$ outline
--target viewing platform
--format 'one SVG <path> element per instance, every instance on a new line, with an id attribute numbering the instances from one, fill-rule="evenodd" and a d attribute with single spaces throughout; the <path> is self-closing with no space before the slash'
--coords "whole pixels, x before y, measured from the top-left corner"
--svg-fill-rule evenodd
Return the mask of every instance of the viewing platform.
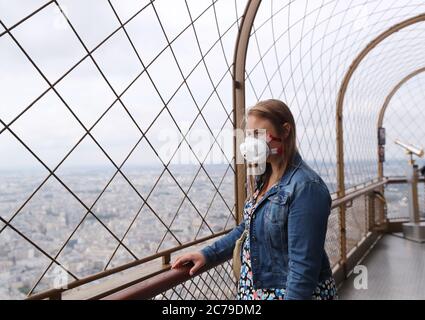
<path id="1" fill-rule="evenodd" d="M 333 199 L 325 245 L 341 299 L 425 299 L 425 244 L 420 241 L 425 215 L 425 163 L 422 152 L 425 145 L 425 55 L 425 2 L 421 0 L 386 1 L 230 0 L 163 0 L 129 1 L 35 0 L 25 4 L 21 1 L 0 1 L 0 300 L 130 299 L 235 300 L 238 280 L 233 277 L 231 260 L 205 267 L 192 277 L 188 275 L 189 266 L 171 271 L 169 263 L 182 253 L 200 249 L 227 234 L 243 220 L 249 173 L 239 147 L 243 139 L 247 110 L 261 100 L 276 99 L 286 102 L 296 122 L 296 144 L 302 158 L 326 183 Z"/>

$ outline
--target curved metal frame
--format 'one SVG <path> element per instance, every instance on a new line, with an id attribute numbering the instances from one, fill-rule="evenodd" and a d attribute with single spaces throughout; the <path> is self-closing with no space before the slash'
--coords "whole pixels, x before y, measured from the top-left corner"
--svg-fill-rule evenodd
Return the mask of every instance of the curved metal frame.
<path id="1" fill-rule="evenodd" d="M 422 73 L 425 73 L 425 67 L 416 70 L 405 77 L 392 89 L 390 93 L 386 98 L 384 103 L 380 111 L 377 125 L 377 129 L 383 126 L 383 122 L 386 110 L 395 95 L 400 89 L 401 87 L 413 78 Z M 379 162 L 378 165 L 378 176 L 379 178 L 383 178 L 383 163 Z M 379 146 L 378 148 L 378 155 L 379 153 Z"/>
<path id="2" fill-rule="evenodd" d="M 338 200 L 333 203 L 333 208 L 339 207 L 341 218 L 341 255 L 340 264 L 346 276 L 345 270 L 347 263 L 345 237 L 345 209 L 348 203 L 358 196 L 367 194 L 383 185 L 386 181 L 381 181 L 355 194 L 346 194 L 344 180 L 343 130 L 343 107 L 345 95 L 352 76 L 364 58 L 381 42 L 394 33 L 415 23 L 425 21 L 425 13 L 398 24 L 383 33 L 368 45 L 354 61 L 347 73 L 339 92 L 337 104 L 337 126 Z M 244 11 L 236 40 L 233 61 L 233 111 L 234 129 L 240 129 L 245 115 L 245 71 L 248 46 L 253 24 L 262 0 L 248 0 Z M 145 295 L 150 296 L 166 289 L 173 285 L 189 279 L 188 272 L 188 266 L 178 271 L 171 270 L 163 272 L 165 268 L 158 271 L 159 275 L 137 286 L 136 291 L 130 288 L 125 297 L 140 297 L 141 291 Z M 246 169 L 244 164 L 239 164 L 235 162 L 235 202 L 237 223 L 241 220 L 246 194 Z M 83 279 L 87 282 L 130 266 L 126 265 L 114 269 L 96 276 Z M 44 297 L 52 297 L 60 298 L 62 290 L 50 292 L 51 296 L 43 293 Z M 158 256 L 169 262 L 170 251 Z M 234 136 L 234 152 L 235 160 L 238 151 L 236 141 L 236 136 Z M 385 113 L 385 108 L 380 112 Z M 41 298 L 40 294 L 37 298 Z"/>
<path id="3" fill-rule="evenodd" d="M 256 14 L 261 3 L 261 0 L 249 0 L 246 6 L 240 27 L 237 36 L 234 54 L 233 67 L 233 86 L 232 90 L 233 96 L 233 111 L 234 129 L 240 129 L 242 121 L 245 115 L 245 74 L 246 60 L 249 41 L 252 28 Z M 235 198 L 236 216 L 237 224 L 239 224 L 242 218 L 244 204 L 246 197 L 246 169 L 244 164 L 237 164 L 236 157 L 238 151 L 238 147 L 236 141 L 236 135 L 233 136 L 234 144 L 233 142 L 235 161 Z"/>
<path id="4" fill-rule="evenodd" d="M 393 34 L 407 27 L 417 23 L 425 21 L 425 13 L 406 20 L 392 27 L 381 34 L 367 45 L 365 49 L 356 57 L 345 76 L 339 91 L 337 102 L 337 114 L 336 112 L 337 120 L 337 143 L 338 185 L 338 195 L 343 196 L 345 192 L 344 177 L 344 165 L 343 142 L 343 111 L 344 101 L 348 86 L 354 73 L 360 64 L 369 53 L 379 44 Z"/>
<path id="5" fill-rule="evenodd" d="M 240 128 L 245 112 L 245 73 L 246 59 L 249 40 L 256 14 L 261 3 L 261 0 L 248 0 L 240 24 L 235 46 L 233 61 L 233 111 L 234 129 Z M 67 288 L 61 289 L 52 289 L 36 294 L 31 295 L 28 299 L 32 300 L 50 298 L 61 299 L 63 292 L 122 271 L 158 258 L 162 258 L 164 262 L 165 267 L 152 274 L 154 275 L 163 273 L 165 269 L 169 268 L 168 264 L 172 253 L 205 241 L 222 236 L 232 230 L 229 229 L 201 239 L 196 240 L 176 248 L 169 249 L 146 258 L 122 265 L 121 266 L 86 277 L 68 284 Z M 246 189 L 245 185 L 246 179 L 246 170 L 243 164 L 238 164 L 235 162 L 235 204 L 237 211 L 236 217 L 238 225 L 241 220 L 246 194 Z M 112 289 L 96 297 L 98 298 L 116 291 L 118 289 Z M 234 135 L 234 151 L 235 159 L 237 150 L 236 138 Z"/>
<path id="6" fill-rule="evenodd" d="M 410 18 L 395 25 L 382 33 L 368 44 L 355 59 L 351 65 L 344 78 L 338 94 L 336 109 L 336 119 L 337 169 L 337 182 L 338 188 L 337 190 L 338 198 L 344 197 L 345 193 L 344 164 L 344 156 L 343 125 L 343 113 L 344 101 L 348 86 L 354 73 L 364 59 L 376 46 L 395 33 L 407 27 L 417 23 L 425 21 L 425 13 Z M 339 211 L 340 221 L 341 253 L 341 261 L 344 266 L 347 257 L 345 236 L 346 232 L 345 211 L 345 206 L 341 206 Z"/>

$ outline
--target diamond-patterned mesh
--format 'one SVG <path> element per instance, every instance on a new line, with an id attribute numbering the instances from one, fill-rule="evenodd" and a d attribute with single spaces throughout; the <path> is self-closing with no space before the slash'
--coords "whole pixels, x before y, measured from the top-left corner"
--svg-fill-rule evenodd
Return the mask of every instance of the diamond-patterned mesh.
<path id="1" fill-rule="evenodd" d="M 368 223 L 367 216 L 368 218 L 367 198 L 365 196 L 354 199 L 346 211 L 346 250 L 348 254 L 366 235 L 369 229 L 367 223 Z"/>
<path id="2" fill-rule="evenodd" d="M 114 0 L 91 2 L 62 0 L 58 1 L 34 1 L 28 4 L 0 2 L 0 45 L 2 78 L 2 100 L 7 103 L 0 113 L 0 152 L 11 156 L 2 163 L 2 196 L 0 242 L 6 261 L 1 261 L 1 298 L 21 298 L 53 286 L 47 281 L 52 269 L 59 266 L 73 281 L 230 229 L 235 225 L 234 174 L 232 139 L 233 124 L 231 91 L 233 47 L 244 6 L 240 1 L 196 1 L 172 1 L 164 0 L 131 2 Z M 20 167 L 28 167 L 29 172 L 19 172 Z M 29 256 L 40 256 L 35 263 Z M 3 270 L 8 270 L 8 276 L 3 276 Z"/>
<path id="3" fill-rule="evenodd" d="M 407 166 L 408 162 L 408 158 L 403 149 L 396 145 L 393 141 L 396 139 L 419 146 L 423 148 L 425 147 L 423 123 L 425 122 L 425 116 L 422 108 L 424 95 L 423 88 L 423 84 L 425 84 L 425 73 L 421 72 L 404 84 L 400 88 L 392 98 L 386 110 L 384 120 L 384 124 L 388 132 L 387 136 L 388 142 L 386 148 L 386 156 L 389 160 L 384 169 L 384 174 L 388 176 L 406 175 Z M 423 160 L 418 160 L 417 164 L 422 167 L 424 164 Z"/>
<path id="4" fill-rule="evenodd" d="M 328 221 L 328 227 L 326 240 L 325 244 L 325 248 L 329 258 L 331 265 L 334 266 L 340 261 L 341 256 L 341 252 L 340 235 L 341 237 L 340 228 L 340 221 L 337 208 L 331 211 L 331 214 Z"/>
<path id="5" fill-rule="evenodd" d="M 236 285 L 232 275 L 232 267 L 230 262 L 228 261 L 219 266 L 214 268 L 181 284 L 168 290 L 153 298 L 155 300 L 233 300 L 236 295 Z"/>
<path id="6" fill-rule="evenodd" d="M 269 98 L 278 98 L 286 102 L 294 114 L 297 124 L 298 145 L 303 157 L 324 179 L 332 192 L 338 191 L 337 179 L 335 109 L 342 82 L 354 60 L 377 37 L 395 25 L 425 12 L 425 4 L 421 1 L 309 1 L 300 0 L 296 1 L 263 1 L 257 14 L 251 35 L 248 51 L 246 73 L 246 96 L 248 105 L 254 105 L 257 101 Z M 423 55 L 423 17 L 416 22 L 389 36 L 366 55 L 352 75 L 344 97 L 342 114 L 343 138 L 344 179 L 346 192 L 358 190 L 378 177 L 378 147 L 377 132 L 378 117 L 385 100 L 395 86 L 408 75 L 424 66 Z M 397 158 L 401 157 L 406 162 L 399 148 L 393 145 L 395 137 L 420 145 L 422 136 L 420 103 L 423 92 L 419 93 L 423 74 L 411 79 L 404 89 L 399 91 L 388 107 L 383 124 L 387 133 L 387 148 L 384 175 L 405 175 L 405 170 Z M 367 197 L 360 197 L 343 213 L 346 225 L 341 225 L 341 217 L 335 208 L 330 216 L 326 248 L 334 266 L 341 257 L 340 231 L 345 229 L 346 252 L 355 247 L 368 231 L 368 216 Z M 392 218 L 403 207 L 403 203 L 388 206 L 388 217 Z M 395 191 L 396 202 L 402 202 L 403 198 L 400 194 L 405 186 Z M 383 204 L 375 199 L 375 211 L 380 213 Z M 391 184 L 386 189 L 395 187 Z"/>
<path id="7" fill-rule="evenodd" d="M 232 100 L 233 58 L 235 43 L 245 7 L 253 1 L 242 0 L 181 0 L 129 1 L 35 0 L 27 3 L 0 1 L 0 155 L 0 298 L 20 298 L 51 288 L 55 273 L 62 272 L 71 281 L 133 262 L 234 227 L 236 219 L 234 187 L 235 176 L 232 131 L 237 125 L 233 121 L 235 107 Z M 425 3 L 419 0 L 286 1 L 270 0 L 261 3 L 251 30 L 247 55 L 245 91 L 247 106 L 270 97 L 285 100 L 296 118 L 298 144 L 303 158 L 323 177 L 332 193 L 337 192 L 336 104 L 341 84 L 353 60 L 378 35 L 400 22 L 425 12 Z M 424 66 L 423 22 L 419 21 L 386 38 L 367 55 L 353 74 L 344 98 L 343 113 L 343 140 L 345 189 L 364 185 L 377 177 L 377 117 L 388 94 L 402 78 Z M 421 145 L 422 74 L 402 86 L 389 105 L 383 121 L 388 133 L 385 175 L 404 175 L 402 151 L 392 144 L 394 137 Z M 367 197 L 360 197 L 342 214 L 336 207 L 330 216 L 326 247 L 333 265 L 338 263 L 342 254 L 355 246 L 368 231 Z M 231 266 L 228 262 L 162 294 L 161 298 L 228 299 L 234 295 L 234 283 L 229 280 Z M 400 191 L 389 185 L 385 194 L 390 197 L 387 210 L 395 217 L 405 217 L 392 205 Z M 420 186 L 420 206 L 425 196 Z M 344 235 L 347 247 L 341 250 Z"/>
<path id="8" fill-rule="evenodd" d="M 393 220 L 404 219 L 405 220 L 410 218 L 408 205 L 408 185 L 404 183 L 402 184 L 391 184 L 385 187 L 385 197 L 387 202 L 388 210 L 387 216 L 389 220 Z M 420 218 L 425 219 L 425 183 L 418 183 L 418 198 L 419 210 Z"/>
<path id="9" fill-rule="evenodd" d="M 288 103 L 296 119 L 298 132 L 298 144 L 302 154 L 323 177 L 333 192 L 337 190 L 336 181 L 335 107 L 341 83 L 354 59 L 378 35 L 400 22 L 424 12 L 425 3 L 418 0 L 406 0 L 394 2 L 376 0 L 324 1 L 297 0 L 293 1 L 263 1 L 255 20 L 248 50 L 247 65 L 247 105 L 254 105 L 257 101 L 271 97 L 281 99 Z M 343 118 L 345 173 L 345 183 L 347 188 L 372 180 L 377 177 L 377 117 L 386 97 L 397 83 L 412 71 L 423 66 L 423 23 L 417 23 L 391 36 L 375 48 L 359 66 L 350 82 L 344 101 Z M 409 106 L 409 112 L 404 108 L 398 108 L 399 112 L 405 112 L 406 125 L 400 124 L 401 129 L 406 131 L 410 118 L 416 113 Z M 409 129 L 417 141 L 420 136 L 415 128 Z M 389 136 L 393 135 L 390 123 L 387 131 Z M 409 96 L 404 96 L 402 101 L 409 102 Z M 421 102 L 422 93 L 414 99 Z M 393 154 L 389 153 L 386 158 L 392 159 Z"/>

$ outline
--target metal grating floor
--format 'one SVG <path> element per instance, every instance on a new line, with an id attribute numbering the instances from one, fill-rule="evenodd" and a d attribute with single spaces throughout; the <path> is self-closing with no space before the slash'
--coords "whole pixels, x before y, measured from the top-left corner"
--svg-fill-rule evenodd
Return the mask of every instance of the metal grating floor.
<path id="1" fill-rule="evenodd" d="M 370 299 L 381 300 L 404 299 L 425 299 L 425 243 L 421 244 L 404 239 L 398 234 L 392 235 L 385 235 L 376 245 L 361 263 L 363 265 L 367 267 L 368 277 L 368 289 L 359 290 L 354 288 L 354 278 L 359 274 L 352 274 L 342 285 L 339 290 L 339 299 L 349 300 Z"/>

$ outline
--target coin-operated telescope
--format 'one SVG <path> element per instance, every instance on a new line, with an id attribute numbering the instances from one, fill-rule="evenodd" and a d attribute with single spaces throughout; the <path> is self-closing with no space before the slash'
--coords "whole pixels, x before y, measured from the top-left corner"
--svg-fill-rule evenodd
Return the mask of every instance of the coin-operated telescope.
<path id="1" fill-rule="evenodd" d="M 411 240 L 419 242 L 425 242 L 425 222 L 421 222 L 419 214 L 418 193 L 418 178 L 419 180 L 418 166 L 413 158 L 414 155 L 421 158 L 424 156 L 424 152 L 423 148 L 410 144 L 404 143 L 397 139 L 395 143 L 404 149 L 409 157 L 407 169 L 408 192 L 409 210 L 410 222 L 403 224 L 403 233 L 405 238 Z"/>
<path id="2" fill-rule="evenodd" d="M 423 148 L 410 144 L 404 143 L 397 139 L 396 138 L 395 143 L 406 150 L 406 154 L 410 155 L 412 158 L 413 154 L 417 156 L 422 158 L 424 156 L 424 152 Z"/>

